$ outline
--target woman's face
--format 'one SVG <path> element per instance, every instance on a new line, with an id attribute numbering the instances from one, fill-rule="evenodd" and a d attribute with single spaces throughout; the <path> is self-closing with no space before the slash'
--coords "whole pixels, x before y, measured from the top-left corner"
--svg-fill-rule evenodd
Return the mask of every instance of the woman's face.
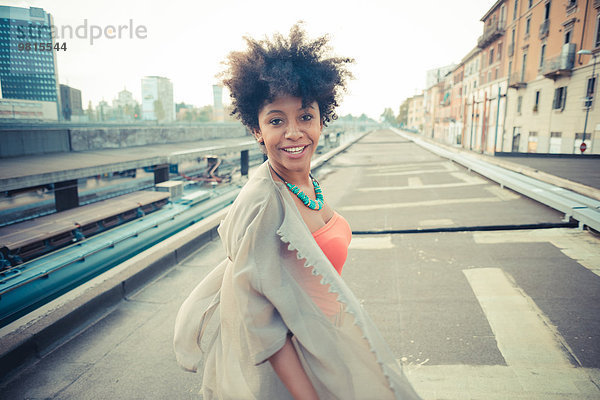
<path id="1" fill-rule="evenodd" d="M 302 172 L 310 170 L 310 161 L 317 147 L 322 128 L 318 103 L 314 102 L 303 107 L 301 98 L 291 96 L 277 97 L 273 102 L 267 104 L 260 110 L 258 115 L 259 129 L 254 132 L 258 141 L 264 143 L 269 160 L 274 169 L 281 174 L 285 174 L 289 172 Z"/>

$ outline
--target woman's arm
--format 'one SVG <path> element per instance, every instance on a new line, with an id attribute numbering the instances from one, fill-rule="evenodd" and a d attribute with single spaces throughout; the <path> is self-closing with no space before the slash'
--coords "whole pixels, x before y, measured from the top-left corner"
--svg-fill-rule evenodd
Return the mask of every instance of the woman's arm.
<path id="1" fill-rule="evenodd" d="M 289 337 L 287 337 L 285 344 L 279 351 L 269 358 L 270 363 L 277 374 L 295 400 L 318 400 L 318 396 L 301 364 L 297 353 Z"/>

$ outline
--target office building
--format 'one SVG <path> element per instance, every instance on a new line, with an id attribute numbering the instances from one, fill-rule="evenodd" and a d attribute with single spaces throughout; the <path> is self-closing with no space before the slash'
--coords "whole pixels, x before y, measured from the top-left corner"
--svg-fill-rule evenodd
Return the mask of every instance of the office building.
<path id="1" fill-rule="evenodd" d="M 170 122 L 175 121 L 175 106 L 173 98 L 173 86 L 171 82 L 168 78 L 156 76 L 147 76 L 142 79 L 142 120 L 153 120 L 159 122 Z"/>
<path id="2" fill-rule="evenodd" d="M 26 109 L 34 102 L 52 103 L 56 112 L 44 112 L 36 118 L 42 119 L 59 119 L 61 114 L 60 101 L 60 96 L 56 58 L 58 51 L 54 49 L 55 43 L 51 34 L 51 29 L 53 22 L 52 16 L 40 8 L 34 7 L 27 8 L 0 6 L 0 86 L 1 96 L 5 103 L 11 103 L 11 108 L 16 109 L 15 118 L 25 117 L 29 115 Z M 50 110 L 49 106 L 41 103 L 37 109 Z M 51 49 L 46 48 L 51 43 Z"/>
<path id="3" fill-rule="evenodd" d="M 83 114 L 81 94 L 81 91 L 64 84 L 60 84 L 60 96 L 61 102 L 62 116 L 65 121 L 80 121 L 80 119 Z"/>

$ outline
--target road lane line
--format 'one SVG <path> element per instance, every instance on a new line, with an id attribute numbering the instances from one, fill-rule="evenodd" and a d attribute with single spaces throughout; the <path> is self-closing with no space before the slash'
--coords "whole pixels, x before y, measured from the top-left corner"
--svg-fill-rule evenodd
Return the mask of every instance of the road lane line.
<path id="1" fill-rule="evenodd" d="M 434 184 L 418 186 L 411 186 L 409 180 L 409 186 L 386 186 L 374 187 L 358 188 L 355 190 L 363 192 L 384 191 L 389 191 L 414 190 L 446 188 L 464 187 L 471 186 L 480 185 L 484 185 L 488 182 L 459 182 L 440 184 Z"/>
<path id="2" fill-rule="evenodd" d="M 350 244 L 349 249 L 356 250 L 390 249 L 395 247 L 391 239 L 391 235 L 386 235 L 384 236 L 369 237 L 367 236 L 362 237 L 360 236 L 353 236 Z"/>
<path id="3" fill-rule="evenodd" d="M 424 186 L 424 185 L 420 177 L 408 177 L 408 186 L 411 187 L 416 188 L 420 188 Z"/>
<path id="4" fill-rule="evenodd" d="M 414 170 L 394 172 L 386 172 L 374 173 L 366 174 L 365 176 L 373 177 L 380 176 L 397 176 L 414 175 L 418 175 L 434 173 L 447 173 L 450 171 L 454 171 L 458 169 L 453 165 L 451 165 L 452 169 L 447 168 L 443 169 L 421 170 Z"/>
<path id="5" fill-rule="evenodd" d="M 341 211 L 367 211 L 383 209 L 408 208 L 413 207 L 420 207 L 437 206 L 453 204 L 480 203 L 499 202 L 503 200 L 493 197 L 488 198 L 478 198 L 456 199 L 449 199 L 400 203 L 389 203 L 366 205 L 347 206 L 337 207 Z"/>
<path id="6" fill-rule="evenodd" d="M 571 364 L 561 345 L 564 340 L 557 339 L 558 331 L 553 332 L 544 322 L 543 314 L 532 299 L 510 282 L 505 273 L 500 268 L 476 268 L 462 270 L 468 281 L 487 318 L 496 339 L 498 347 L 509 366 L 528 367 L 549 367 L 553 369 L 571 367 Z"/>

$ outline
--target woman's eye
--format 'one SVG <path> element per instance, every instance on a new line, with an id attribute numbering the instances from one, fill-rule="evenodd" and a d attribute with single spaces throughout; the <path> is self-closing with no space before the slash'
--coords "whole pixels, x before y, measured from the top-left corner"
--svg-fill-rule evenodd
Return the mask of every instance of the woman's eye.
<path id="1" fill-rule="evenodd" d="M 275 118 L 269 121 L 270 124 L 275 126 L 279 125 L 283 122 L 282 120 L 278 118 Z"/>
<path id="2" fill-rule="evenodd" d="M 309 121 L 313 119 L 313 116 L 309 114 L 305 114 L 307 115 L 304 115 L 300 118 L 304 121 Z"/>

